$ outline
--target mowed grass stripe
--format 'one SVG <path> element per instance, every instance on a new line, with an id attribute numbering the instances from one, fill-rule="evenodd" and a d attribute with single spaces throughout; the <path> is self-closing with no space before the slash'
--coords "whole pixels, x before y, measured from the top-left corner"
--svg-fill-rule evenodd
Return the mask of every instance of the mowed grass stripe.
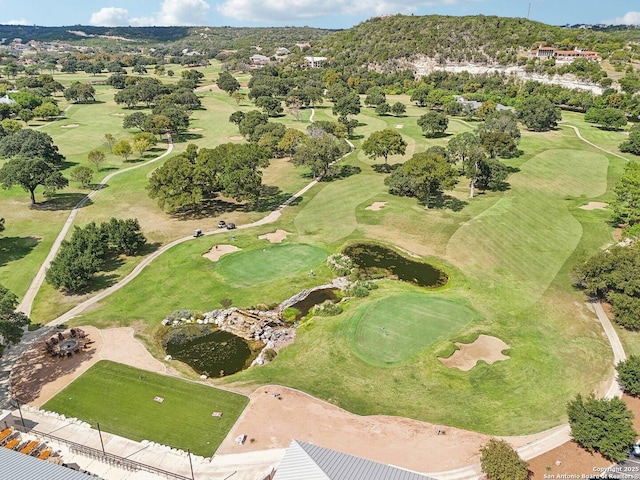
<path id="1" fill-rule="evenodd" d="M 100 361 L 43 406 L 44 410 L 53 411 L 88 422 L 95 427 L 98 421 L 102 430 L 138 441 L 145 439 L 185 450 L 189 448 L 197 455 L 210 456 L 214 453 L 248 403 L 248 398 L 234 393 L 108 361 Z M 211 417 L 214 411 L 223 412 L 222 418 Z M 161 403 L 153 400 L 157 396 L 165 400 Z"/>
<path id="2" fill-rule="evenodd" d="M 563 199 L 567 196 L 583 195 L 589 197 L 602 195 L 606 188 L 606 173 L 609 161 L 603 156 L 595 153 L 552 150 L 535 156 L 523 165 L 520 173 L 512 176 L 512 191 L 493 206 L 462 226 L 452 237 L 447 247 L 447 256 L 459 268 L 493 288 L 507 287 L 516 302 L 522 302 L 518 308 L 524 308 L 538 299 L 550 284 L 564 263 L 571 255 L 582 237 L 582 226 L 572 215 Z"/>
<path id="3" fill-rule="evenodd" d="M 405 293 L 391 296 L 365 304 L 357 310 L 349 320 L 349 342 L 357 356 L 368 363 L 379 366 L 390 366 L 405 361 L 437 342 L 457 332 L 465 326 L 478 319 L 478 314 L 466 307 L 446 300 L 433 297 L 427 294 Z"/>

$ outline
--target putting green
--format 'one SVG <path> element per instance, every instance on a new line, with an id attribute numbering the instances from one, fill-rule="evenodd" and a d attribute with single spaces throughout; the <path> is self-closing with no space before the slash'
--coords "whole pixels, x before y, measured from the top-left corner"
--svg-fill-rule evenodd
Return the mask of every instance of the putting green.
<path id="1" fill-rule="evenodd" d="M 307 275 L 310 270 L 323 263 L 328 255 L 328 252 L 320 248 L 304 244 L 271 245 L 261 249 L 238 252 L 224 257 L 219 261 L 216 270 L 229 284 L 240 286 L 251 286 L 298 273 Z"/>
<path id="2" fill-rule="evenodd" d="M 434 343 L 445 338 L 458 331 L 466 325 L 478 319 L 478 314 L 469 308 L 446 300 L 419 293 L 402 293 L 367 303 L 357 310 L 349 322 L 349 342 L 356 355 L 368 363 L 379 366 L 386 366 L 405 361 Z"/>

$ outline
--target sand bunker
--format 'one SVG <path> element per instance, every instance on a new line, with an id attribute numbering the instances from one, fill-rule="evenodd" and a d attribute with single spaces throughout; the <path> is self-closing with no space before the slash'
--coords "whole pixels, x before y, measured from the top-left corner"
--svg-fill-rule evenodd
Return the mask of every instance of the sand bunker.
<path id="1" fill-rule="evenodd" d="M 397 129 L 401 129 L 405 126 L 402 124 L 398 124 L 394 127 Z"/>
<path id="2" fill-rule="evenodd" d="M 257 238 L 261 239 L 265 239 L 272 243 L 281 243 L 290 233 L 286 231 L 279 229 L 274 232 L 261 235 Z"/>
<path id="3" fill-rule="evenodd" d="M 61 128 L 74 128 L 79 127 L 79 124 L 69 124 L 61 126 Z"/>
<path id="4" fill-rule="evenodd" d="M 475 341 L 469 344 L 464 344 L 456 341 L 455 345 L 460 348 L 454 352 L 449 358 L 438 358 L 442 363 L 449 367 L 455 367 L 465 371 L 472 369 L 478 361 L 482 360 L 491 365 L 497 361 L 510 359 L 500 352 L 511 347 L 498 338 L 481 334 Z"/>
<path id="5" fill-rule="evenodd" d="M 113 113 L 109 115 L 120 117 L 123 117 L 127 115 L 123 113 Z"/>
<path id="6" fill-rule="evenodd" d="M 240 135 L 236 135 L 229 137 L 229 140 L 234 141 L 239 141 L 244 140 L 244 137 Z"/>
<path id="7" fill-rule="evenodd" d="M 591 202 L 587 204 L 580 207 L 581 209 L 586 210 L 605 209 L 608 205 L 607 203 L 599 202 Z"/>
<path id="8" fill-rule="evenodd" d="M 214 245 L 209 252 L 203 254 L 203 258 L 204 257 L 214 262 L 219 260 L 223 255 L 241 250 L 241 249 L 233 245 L 225 244 L 223 245 Z"/>
<path id="9" fill-rule="evenodd" d="M 365 206 L 365 210 L 379 211 L 382 207 L 387 206 L 385 205 L 389 202 L 374 202 L 374 203 L 366 207 Z"/>

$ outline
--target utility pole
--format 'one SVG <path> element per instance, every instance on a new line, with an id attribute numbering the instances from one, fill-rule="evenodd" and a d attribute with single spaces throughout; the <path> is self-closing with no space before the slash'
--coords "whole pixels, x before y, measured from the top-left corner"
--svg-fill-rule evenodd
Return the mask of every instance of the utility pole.
<path id="1" fill-rule="evenodd" d="M 96 422 L 102 448 L 103 454 L 106 454 L 102 437 L 101 432 L 100 426 L 99 422 Z"/>

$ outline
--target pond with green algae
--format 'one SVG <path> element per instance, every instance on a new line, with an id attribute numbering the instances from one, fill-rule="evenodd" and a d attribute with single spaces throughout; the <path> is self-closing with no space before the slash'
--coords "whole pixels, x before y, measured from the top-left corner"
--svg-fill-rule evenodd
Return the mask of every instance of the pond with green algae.
<path id="1" fill-rule="evenodd" d="M 370 279 L 380 275 L 390 275 L 400 280 L 409 282 L 419 286 L 436 288 L 448 283 L 448 276 L 442 271 L 429 264 L 409 259 L 389 248 L 380 245 L 369 243 L 357 243 L 344 248 L 343 253 L 351 258 L 358 271 Z"/>
<path id="2" fill-rule="evenodd" d="M 165 351 L 174 358 L 187 364 L 200 375 L 205 375 L 209 377 L 220 377 L 230 375 L 249 367 L 259 351 L 253 350 L 247 340 L 224 330 L 215 330 L 215 331 L 191 338 L 186 338 L 179 335 L 174 335 L 165 343 Z"/>

